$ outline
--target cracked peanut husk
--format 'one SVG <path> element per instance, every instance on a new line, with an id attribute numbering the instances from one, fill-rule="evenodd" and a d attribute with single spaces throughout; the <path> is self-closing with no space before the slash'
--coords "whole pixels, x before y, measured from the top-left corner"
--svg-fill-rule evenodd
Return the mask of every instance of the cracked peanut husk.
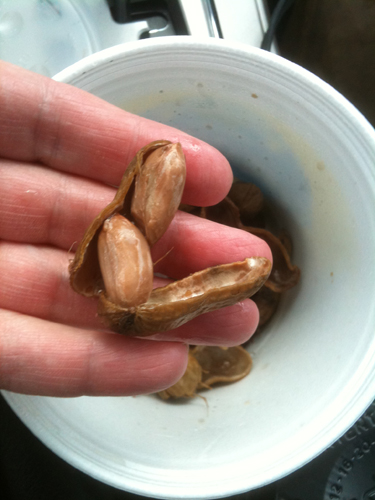
<path id="1" fill-rule="evenodd" d="M 224 384 L 239 381 L 250 373 L 252 366 L 252 360 L 250 354 L 241 346 L 228 347 L 212 346 L 195 346 L 190 348 L 187 368 L 182 378 L 176 384 L 165 390 L 157 393 L 164 400 L 182 398 L 190 398 L 195 397 L 198 391 L 204 389 L 211 389 L 213 385 L 222 383 Z"/>
<path id="2" fill-rule="evenodd" d="M 156 141 L 146 146 L 139 151 L 126 170 L 114 199 L 94 220 L 87 230 L 78 248 L 74 259 L 70 265 L 70 282 L 75 291 L 86 296 L 99 298 L 98 313 L 113 331 L 132 336 L 144 336 L 178 327 L 200 314 L 233 304 L 255 293 L 266 281 L 271 271 L 271 264 L 266 258 L 252 257 L 240 262 L 218 266 L 201 271 L 164 287 L 153 290 L 147 301 L 134 307 L 125 307 L 113 302 L 106 292 L 98 257 L 98 236 L 102 229 L 104 222 L 117 214 L 124 217 L 136 225 L 142 210 L 137 212 L 137 218 L 132 215 L 132 205 L 137 178 L 140 177 L 145 168 L 154 168 L 146 162 L 159 150 L 158 158 L 173 147 L 177 152 L 176 161 L 181 161 L 181 175 L 185 178 L 185 161 L 180 144 L 173 145 L 168 141 Z M 152 186 L 145 189 L 140 196 L 152 196 Z M 167 228 L 163 226 L 162 230 L 152 231 L 159 239 Z M 172 197 L 176 210 L 180 201 L 176 197 Z M 149 179 L 158 179 L 158 175 L 154 175 L 150 172 Z M 141 231 L 147 236 L 147 227 L 140 227 Z M 170 219 L 170 206 L 168 206 L 166 220 Z M 182 197 L 181 182 L 174 180 L 181 190 Z M 155 168 L 163 168 L 159 162 Z M 151 218 L 144 217 L 142 224 L 146 221 Z M 154 243 L 152 235 L 150 242 Z M 165 177 L 167 183 L 168 172 Z M 164 188 L 159 185 L 158 189 Z"/>

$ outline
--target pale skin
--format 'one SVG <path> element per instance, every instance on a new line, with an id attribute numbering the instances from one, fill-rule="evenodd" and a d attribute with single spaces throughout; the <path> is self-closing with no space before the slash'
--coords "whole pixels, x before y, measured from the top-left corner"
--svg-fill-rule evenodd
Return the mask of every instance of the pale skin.
<path id="1" fill-rule="evenodd" d="M 146 339 L 129 338 L 106 331 L 96 314 L 96 301 L 78 295 L 69 286 L 68 264 L 75 246 L 92 220 L 113 198 L 115 190 L 111 185 L 118 185 L 126 166 L 139 149 L 153 140 L 164 139 L 181 143 L 186 157 L 188 175 L 182 202 L 202 206 L 216 204 L 228 193 L 232 180 L 232 172 L 226 159 L 214 148 L 177 130 L 136 116 L 114 107 L 87 93 L 0 61 L 0 388 L 21 393 L 68 397 L 84 395 L 121 396 L 150 393 L 165 389 L 177 381 L 186 369 L 188 344 L 237 345 L 247 340 L 257 328 L 258 310 L 251 300 L 201 316 L 175 330 Z M 165 234 L 151 251 L 157 271 L 177 279 L 209 266 L 241 260 L 252 255 L 272 258 L 268 246 L 261 240 L 247 233 L 178 212 Z"/>

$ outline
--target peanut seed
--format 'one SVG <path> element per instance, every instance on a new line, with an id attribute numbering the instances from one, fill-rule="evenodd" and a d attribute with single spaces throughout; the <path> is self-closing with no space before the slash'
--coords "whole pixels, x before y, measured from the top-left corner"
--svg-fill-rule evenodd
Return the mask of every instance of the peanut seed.
<path id="1" fill-rule="evenodd" d="M 163 235 L 171 222 L 180 204 L 185 183 L 186 173 L 185 159 L 180 143 L 166 145 L 157 149 L 150 154 L 145 161 L 143 168 L 136 179 L 134 195 L 132 200 L 131 211 L 133 218 L 151 246 Z"/>
<path id="2" fill-rule="evenodd" d="M 99 263 L 107 296 L 114 303 L 126 307 L 134 307 L 147 301 L 152 290 L 153 282 L 153 266 L 149 246 L 141 232 L 129 221 L 123 216 L 116 214 L 109 219 L 105 220 L 98 238 L 98 253 Z"/>

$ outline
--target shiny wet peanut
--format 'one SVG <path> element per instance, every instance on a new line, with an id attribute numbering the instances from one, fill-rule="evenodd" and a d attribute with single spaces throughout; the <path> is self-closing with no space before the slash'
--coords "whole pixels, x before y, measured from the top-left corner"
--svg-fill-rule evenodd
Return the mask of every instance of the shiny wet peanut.
<path id="1" fill-rule="evenodd" d="M 134 307 L 147 301 L 151 293 L 153 285 L 153 265 L 148 244 L 141 232 L 129 221 L 123 216 L 117 214 L 105 221 L 98 238 L 98 258 L 106 292 L 110 300 L 123 307 Z"/>
<path id="2" fill-rule="evenodd" d="M 143 167 L 135 181 L 135 188 L 131 206 L 131 212 L 135 222 L 145 236 L 151 247 L 163 235 L 171 222 L 176 212 L 181 201 L 186 177 L 185 159 L 180 143 L 166 145 L 157 149 L 150 154 L 145 161 Z"/>
<path id="3" fill-rule="evenodd" d="M 261 257 L 252 257 L 240 262 L 208 268 L 164 287 L 152 290 L 152 265 L 147 241 L 142 234 L 146 234 L 149 243 L 153 244 L 165 231 L 177 208 L 185 180 L 184 157 L 179 144 L 172 145 L 169 141 L 159 140 L 147 145 L 139 151 L 127 167 L 115 197 L 92 222 L 86 231 L 69 266 L 71 287 L 77 292 L 88 297 L 98 297 L 98 314 L 112 331 L 132 336 L 146 336 L 178 327 L 203 313 L 231 305 L 252 295 L 265 283 L 271 270 L 271 262 Z M 139 245 L 132 248 L 127 237 L 119 238 L 119 234 L 129 234 L 127 230 L 138 235 L 135 239 Z M 137 180 L 144 175 L 147 182 Z"/>

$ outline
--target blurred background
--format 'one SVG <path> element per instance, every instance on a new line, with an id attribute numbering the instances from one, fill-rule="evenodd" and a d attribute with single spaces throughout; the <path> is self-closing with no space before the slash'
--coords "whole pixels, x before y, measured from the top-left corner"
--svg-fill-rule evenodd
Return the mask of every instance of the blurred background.
<path id="1" fill-rule="evenodd" d="M 174 35 L 223 38 L 270 50 L 308 69 L 330 84 L 356 106 L 374 127 L 375 119 L 375 0 L 0 0 L 0 58 L 44 75 L 51 76 L 84 57 L 110 46 L 140 39 Z M 0 397 L 0 499 L 5 500 L 138 500 L 143 498 L 116 490 L 96 481 L 65 463 L 36 439 Z M 336 443 L 320 456 L 288 477 L 258 490 L 230 498 L 256 500 L 375 500 L 375 404 L 372 404 L 358 422 Z"/>

